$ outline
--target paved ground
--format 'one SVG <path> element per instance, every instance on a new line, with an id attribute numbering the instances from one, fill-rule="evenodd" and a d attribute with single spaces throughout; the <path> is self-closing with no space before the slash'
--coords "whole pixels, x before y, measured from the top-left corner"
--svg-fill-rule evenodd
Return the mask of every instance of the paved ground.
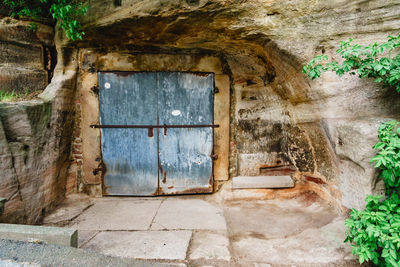
<path id="1" fill-rule="evenodd" d="M 148 198 L 120 198 L 110 197 L 90 200 L 73 196 L 74 201 L 70 201 L 52 215 L 48 216 L 46 220 L 48 224 L 57 224 L 78 229 L 79 244 L 81 248 L 116 257 L 140 259 L 175 264 L 179 266 L 330 266 L 356 266 L 350 247 L 344 243 L 344 218 L 337 216 L 333 209 L 315 195 L 306 195 L 290 200 L 234 200 L 222 202 L 212 195 L 183 196 Z"/>
<path id="2" fill-rule="evenodd" d="M 107 256 L 100 253 L 91 251 L 64 246 L 47 244 L 40 244 L 29 242 L 25 242 L 0 239 L 0 266 L 5 267 L 33 267 L 50 266 L 83 267 L 81 266 L 90 267 L 108 266 L 119 267 L 126 267 L 130 266 L 141 267 L 157 267 L 178 266 L 173 264 L 155 262 L 153 261 L 142 261 L 130 258 L 123 258 Z"/>

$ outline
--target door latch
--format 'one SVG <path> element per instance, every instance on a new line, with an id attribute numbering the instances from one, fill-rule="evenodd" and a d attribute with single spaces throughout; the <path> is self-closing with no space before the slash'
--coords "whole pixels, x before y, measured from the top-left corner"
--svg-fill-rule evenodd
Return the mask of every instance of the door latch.
<path id="1" fill-rule="evenodd" d="M 153 128 L 149 127 L 148 130 L 148 137 L 153 137 Z"/>

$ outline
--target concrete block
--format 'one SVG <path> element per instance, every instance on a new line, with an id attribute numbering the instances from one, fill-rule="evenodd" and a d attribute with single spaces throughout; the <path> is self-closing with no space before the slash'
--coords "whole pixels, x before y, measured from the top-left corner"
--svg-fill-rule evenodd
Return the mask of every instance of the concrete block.
<path id="1" fill-rule="evenodd" d="M 271 188 L 289 188 L 294 187 L 294 183 L 290 176 L 239 176 L 237 177 L 233 177 L 233 181 L 232 188 L 235 189 L 250 189 Z"/>
<path id="2" fill-rule="evenodd" d="M 42 226 L 23 225 L 15 224 L 0 224 L 0 238 L 3 239 L 19 240 L 24 241 L 37 240 L 45 243 L 62 245 L 66 246 L 77 247 L 78 243 L 78 234 L 77 230 L 69 228 L 52 227 Z"/>

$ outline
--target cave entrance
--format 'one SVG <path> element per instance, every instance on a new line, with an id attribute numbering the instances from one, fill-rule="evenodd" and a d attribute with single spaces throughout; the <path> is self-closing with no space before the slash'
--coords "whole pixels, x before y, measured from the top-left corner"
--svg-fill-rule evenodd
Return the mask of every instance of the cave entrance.
<path id="1" fill-rule="evenodd" d="M 161 195 L 195 193 L 209 193 L 213 191 L 213 128 L 219 126 L 213 124 L 214 75 L 210 73 L 157 72 L 100 72 L 98 76 L 99 82 L 99 93 L 100 125 L 95 126 L 101 128 L 101 147 L 104 170 L 104 195 Z"/>

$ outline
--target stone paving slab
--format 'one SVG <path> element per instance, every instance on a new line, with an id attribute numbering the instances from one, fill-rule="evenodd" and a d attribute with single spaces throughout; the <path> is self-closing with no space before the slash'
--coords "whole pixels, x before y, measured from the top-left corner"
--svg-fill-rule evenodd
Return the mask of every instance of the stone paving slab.
<path id="1" fill-rule="evenodd" d="M 90 240 L 97 234 L 99 233 L 99 231 L 89 230 L 79 230 L 78 239 L 78 247 L 80 248 L 84 245 Z"/>
<path id="2" fill-rule="evenodd" d="M 145 259 L 147 261 L 158 261 L 181 265 L 186 263 L 190 266 L 216 266 L 220 267 L 241 266 L 312 266 L 352 266 L 356 262 L 351 254 L 351 247 L 344 242 L 344 218 L 339 216 L 334 209 L 314 194 L 305 194 L 294 199 L 286 200 L 235 200 L 218 202 L 218 198 L 207 196 L 144 198 L 112 198 L 94 199 L 94 205 L 73 221 L 83 235 L 78 239 L 85 249 L 120 257 Z"/>
<path id="3" fill-rule="evenodd" d="M 76 219 L 71 227 L 80 230 L 94 230 L 98 231 L 105 230 L 147 230 L 150 226 L 153 219 L 161 203 L 161 199 L 153 199 L 145 200 L 132 198 L 131 200 L 122 199 L 104 200 L 106 201 L 99 200 L 91 207 Z"/>
<path id="4" fill-rule="evenodd" d="M 229 240 L 225 231 L 214 232 L 204 231 L 195 231 L 193 234 L 191 245 L 189 252 L 189 259 L 192 260 L 204 259 L 207 260 L 219 260 L 230 261 L 231 257 L 229 250 Z"/>
<path id="5" fill-rule="evenodd" d="M 183 260 L 185 259 L 192 233 L 191 231 L 140 231 L 128 232 L 124 231 L 102 232 L 98 234 L 84 246 L 84 248 L 100 252 L 106 255 L 127 258 L 149 259 L 166 260 Z"/>
<path id="6" fill-rule="evenodd" d="M 167 198 L 161 205 L 153 222 L 151 229 L 154 230 L 172 230 L 187 229 L 222 230 L 226 230 L 226 224 L 222 209 L 212 204 L 201 199 Z"/>
<path id="7" fill-rule="evenodd" d="M 90 199 L 89 196 L 82 194 L 70 194 L 67 198 L 58 208 L 51 213 L 46 216 L 43 221 L 43 224 L 47 225 L 58 226 L 64 226 L 68 224 L 72 220 L 79 216 L 81 213 L 92 205 L 93 205 L 93 200 Z"/>

